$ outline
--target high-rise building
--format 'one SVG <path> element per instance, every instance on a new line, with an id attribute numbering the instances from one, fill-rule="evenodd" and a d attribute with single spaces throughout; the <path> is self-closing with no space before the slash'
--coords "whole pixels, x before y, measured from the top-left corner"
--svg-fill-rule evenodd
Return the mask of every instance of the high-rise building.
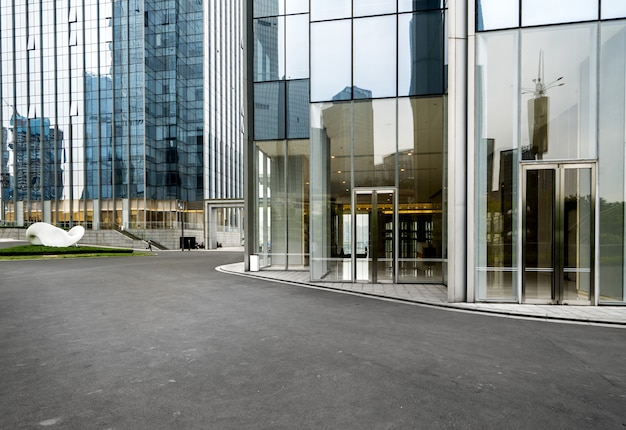
<path id="1" fill-rule="evenodd" d="M 239 2 L 221 1 L 144 0 L 2 1 L 0 5 L 0 80 L 2 140 L 2 173 L 9 176 L 10 184 L 3 186 L 1 220 L 21 226 L 40 220 L 67 227 L 78 223 L 92 229 L 122 229 L 153 238 L 156 231 L 174 229 L 182 222 L 203 241 L 206 202 L 243 199 L 242 128 L 242 6 Z M 231 227 L 238 227 L 242 203 L 229 209 Z"/>
<path id="2" fill-rule="evenodd" d="M 309 271 L 310 281 L 352 283 L 441 284 L 447 287 L 449 301 L 575 304 L 590 305 L 626 303 L 626 221 L 625 208 L 626 127 L 626 2 L 615 0 L 447 0 L 247 0 L 248 97 L 246 266 L 258 269 Z"/>

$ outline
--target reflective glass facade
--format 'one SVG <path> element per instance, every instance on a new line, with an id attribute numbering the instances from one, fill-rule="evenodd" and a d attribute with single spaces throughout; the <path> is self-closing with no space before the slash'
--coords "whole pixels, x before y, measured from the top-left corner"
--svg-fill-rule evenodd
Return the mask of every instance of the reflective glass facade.
<path id="1" fill-rule="evenodd" d="M 445 31 L 447 11 L 443 1 L 316 1 L 308 2 L 253 0 L 249 1 L 253 16 L 248 23 L 252 33 L 249 63 L 252 69 L 252 139 L 249 166 L 254 172 L 248 196 L 255 202 L 250 209 L 253 213 L 250 253 L 259 254 L 261 268 L 309 271 L 313 281 L 444 283 L 445 238 L 446 134 L 446 104 L 447 56 Z"/>
<path id="2" fill-rule="evenodd" d="M 624 248 L 625 244 L 624 186 L 626 111 L 626 12 L 621 1 L 525 1 L 521 3 L 480 0 L 476 4 L 475 122 L 474 237 L 473 253 L 475 296 L 469 300 L 585 304 L 624 303 L 626 295 Z"/>
<path id="3" fill-rule="evenodd" d="M 242 135 L 241 112 L 242 89 L 241 34 L 242 6 L 231 2 L 191 2 L 175 0 L 144 1 L 136 0 L 6 1 L 0 3 L 0 49 L 2 157 L 2 221 L 22 225 L 37 221 L 46 221 L 65 226 L 80 224 L 88 228 L 170 229 L 181 220 L 179 202 L 185 202 L 183 220 L 192 228 L 203 230 L 202 203 L 204 199 L 242 198 L 243 192 Z"/>

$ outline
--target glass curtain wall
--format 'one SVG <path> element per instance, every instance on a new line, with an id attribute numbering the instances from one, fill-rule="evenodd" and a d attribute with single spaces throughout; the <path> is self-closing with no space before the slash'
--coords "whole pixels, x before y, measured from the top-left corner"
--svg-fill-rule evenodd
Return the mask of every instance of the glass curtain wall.
<path id="1" fill-rule="evenodd" d="M 2 148 L 0 154 L 2 179 L 0 220 L 21 225 L 37 221 L 48 221 L 64 227 L 78 222 L 88 228 L 168 228 L 172 226 L 170 206 L 178 200 L 200 202 L 203 198 L 203 22 L 202 3 L 171 0 L 154 1 L 66 0 L 0 2 L 1 112 Z M 189 219 L 202 219 L 189 212 Z"/>
<path id="2" fill-rule="evenodd" d="M 309 131 L 309 10 L 308 1 L 256 0 L 254 4 L 253 30 L 254 34 L 253 68 L 254 90 L 253 134 L 255 139 L 253 169 L 257 184 L 254 190 L 256 197 L 256 207 L 254 215 L 256 231 L 246 239 L 254 242 L 254 252 L 259 254 L 260 267 L 281 270 L 300 270 L 308 266 L 309 239 L 308 235 L 309 212 L 310 158 Z"/>
<path id="3" fill-rule="evenodd" d="M 476 205 L 475 283 L 477 300 L 518 301 L 523 287 L 519 282 L 521 238 L 520 187 L 520 166 L 578 162 L 597 164 L 598 197 L 596 202 L 599 229 L 595 234 L 600 254 L 595 256 L 596 292 L 599 303 L 625 302 L 624 266 L 625 232 L 624 185 L 626 112 L 625 77 L 625 20 L 597 21 L 600 17 L 626 18 L 626 12 L 610 2 L 602 2 L 601 14 L 599 3 L 589 2 L 568 14 L 554 12 L 557 2 L 524 2 L 521 16 L 516 13 L 517 7 L 490 0 L 478 0 L 477 6 L 476 117 L 476 175 L 475 179 Z M 534 28 L 506 29 L 529 25 Z M 584 23 L 571 22 L 579 20 L 592 21 Z M 561 24 L 544 27 L 536 25 Z"/>
<path id="4" fill-rule="evenodd" d="M 314 3 L 311 8 L 311 31 L 311 276 L 314 281 L 352 281 L 366 279 L 355 259 L 369 252 L 361 243 L 369 243 L 367 235 L 398 237 L 384 255 L 393 255 L 394 276 L 388 278 L 402 282 L 443 282 L 444 242 L 444 147 L 445 16 L 440 1 L 406 2 L 384 2 L 355 2 L 350 10 L 350 2 Z M 377 204 L 389 221 L 383 225 L 367 221 L 373 204 Z M 395 190 L 396 199 L 378 200 L 389 190 Z M 371 196 L 377 189 L 386 190 L 376 198 Z M 394 231 L 385 231 L 388 225 Z"/>
<path id="5" fill-rule="evenodd" d="M 626 20 L 601 23 L 601 32 L 599 64 L 599 169 L 599 246 L 600 252 L 598 259 L 600 286 L 599 301 L 608 303 L 615 302 L 625 303 L 626 299 L 626 255 L 625 251 L 626 223 L 625 186 L 626 146 Z M 626 9 L 622 8 L 622 16 L 626 16 Z"/>

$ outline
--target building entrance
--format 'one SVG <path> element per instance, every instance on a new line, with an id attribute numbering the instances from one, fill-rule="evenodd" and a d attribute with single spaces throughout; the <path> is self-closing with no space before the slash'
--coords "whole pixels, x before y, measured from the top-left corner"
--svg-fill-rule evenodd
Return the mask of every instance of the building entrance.
<path id="1" fill-rule="evenodd" d="M 362 189 L 356 188 L 353 195 L 355 206 L 352 236 L 352 252 L 353 258 L 351 259 L 353 278 L 357 282 L 380 283 L 395 281 L 395 247 L 394 242 L 395 209 L 396 205 L 395 198 L 395 189 Z"/>
<path id="2" fill-rule="evenodd" d="M 555 163 L 553 164 L 529 164 L 522 167 L 522 216 L 522 301 L 528 303 L 579 304 L 591 304 L 594 299 L 594 265 L 595 219 L 595 165 L 591 163 Z"/>

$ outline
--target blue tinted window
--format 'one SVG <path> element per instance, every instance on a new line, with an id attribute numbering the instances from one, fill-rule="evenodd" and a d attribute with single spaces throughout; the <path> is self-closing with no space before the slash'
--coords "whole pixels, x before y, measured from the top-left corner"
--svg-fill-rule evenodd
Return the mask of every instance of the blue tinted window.
<path id="1" fill-rule="evenodd" d="M 272 82 L 268 83 L 257 83 L 254 87 L 254 139 L 258 140 L 281 139 L 285 139 L 285 82 Z"/>
<path id="2" fill-rule="evenodd" d="M 309 80 L 296 80 L 287 82 L 287 139 L 308 138 L 309 134 Z"/>

